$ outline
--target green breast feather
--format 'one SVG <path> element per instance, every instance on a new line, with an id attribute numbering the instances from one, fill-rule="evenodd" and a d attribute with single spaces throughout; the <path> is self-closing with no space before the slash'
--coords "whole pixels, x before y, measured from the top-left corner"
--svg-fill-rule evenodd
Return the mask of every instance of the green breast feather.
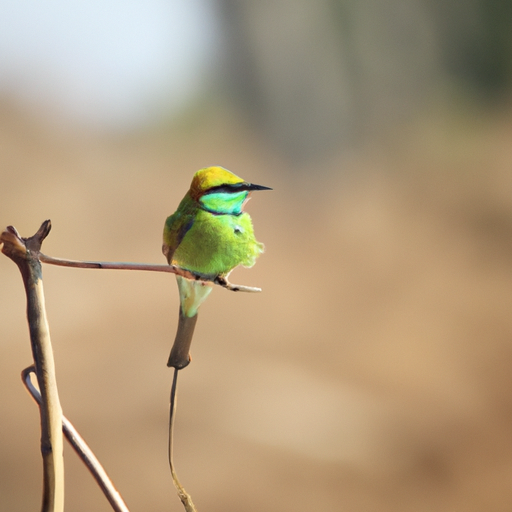
<path id="1" fill-rule="evenodd" d="M 251 218 L 246 212 L 239 215 L 216 215 L 198 208 L 193 217 L 185 215 L 177 219 L 168 218 L 171 222 L 167 225 L 167 240 L 176 243 L 184 226 L 189 227 L 175 250 L 172 258 L 173 262 L 186 269 L 213 276 L 225 275 L 238 265 L 249 267 L 253 266 L 257 257 L 263 252 L 264 246 L 255 239 Z"/>

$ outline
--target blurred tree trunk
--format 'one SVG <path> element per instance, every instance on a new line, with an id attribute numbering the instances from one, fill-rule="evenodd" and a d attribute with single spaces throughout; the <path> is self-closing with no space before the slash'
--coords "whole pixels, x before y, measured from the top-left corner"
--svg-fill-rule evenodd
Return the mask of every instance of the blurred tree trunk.
<path id="1" fill-rule="evenodd" d="M 512 46 L 511 0 L 388 0 L 279 0 L 275 2 L 243 0 L 218 0 L 225 39 L 224 88 L 241 103 L 251 118 L 277 146 L 296 161 L 310 161 L 358 142 L 371 135 L 389 130 L 421 109 L 450 75 L 465 83 L 489 88 L 503 85 L 510 74 Z"/>
<path id="2" fill-rule="evenodd" d="M 296 160 L 310 160 L 353 143 L 369 132 L 381 129 L 401 118 L 419 104 L 438 74 L 435 43 L 431 21 L 420 0 L 376 2 L 369 0 L 350 0 L 343 2 L 328 0 L 280 0 L 276 2 L 241 0 L 219 0 L 226 43 L 226 87 L 243 105 L 251 117 L 277 145 Z"/>
<path id="3" fill-rule="evenodd" d="M 433 0 L 432 5 L 442 51 L 442 59 L 444 66 L 459 84 L 480 100 L 501 100 L 508 91 L 512 75 L 512 0 L 452 0 L 448 2 L 441 0 Z"/>

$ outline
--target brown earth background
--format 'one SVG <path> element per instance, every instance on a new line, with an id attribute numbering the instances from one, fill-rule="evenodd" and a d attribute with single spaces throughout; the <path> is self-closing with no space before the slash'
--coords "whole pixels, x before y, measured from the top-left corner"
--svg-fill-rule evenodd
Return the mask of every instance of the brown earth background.
<path id="1" fill-rule="evenodd" d="M 253 269 L 236 269 L 233 282 L 263 287 L 262 294 L 236 294 L 217 288 L 202 307 L 192 349 L 193 363 L 180 374 L 175 456 L 179 476 L 200 511 L 232 511 L 503 512 L 512 510 L 512 110 L 507 97 L 492 108 L 435 102 L 409 120 L 379 129 L 362 144 L 336 149 L 306 161 L 286 158 L 247 118 L 231 104 L 206 109 L 197 122 L 155 127 L 125 135 L 92 131 L 4 97 L 0 99 L 0 228 L 13 224 L 23 236 L 31 236 L 47 217 L 54 226 L 42 249 L 48 255 L 73 259 L 162 263 L 161 238 L 164 219 L 177 208 L 197 168 L 219 164 L 252 182 L 272 187 L 274 191 L 255 193 L 248 206 L 258 238 L 267 248 Z M 173 275 L 47 267 L 43 269 L 47 306 L 63 410 L 99 457 L 132 511 L 182 511 L 171 481 L 167 459 L 168 400 L 172 373 L 166 366 L 178 316 L 178 295 Z M 0 511 L 28 511 L 40 508 L 42 472 L 38 411 L 21 384 L 20 371 L 31 363 L 23 286 L 17 267 L 0 254 Z M 70 447 L 65 446 L 66 510 L 78 512 L 111 510 Z"/>
<path id="2" fill-rule="evenodd" d="M 236 294 L 217 288 L 202 309 L 193 348 L 193 364 L 181 373 L 176 439 L 176 465 L 199 510 L 288 510 L 449 511 L 508 510 L 512 503 L 512 322 L 510 311 L 512 304 L 512 113 L 454 126 L 454 119 L 423 125 L 365 153 L 327 163 L 322 175 L 313 170 L 297 178 L 250 131 L 233 122 L 220 127 L 210 120 L 190 136 L 174 135 L 117 140 L 51 127 L 4 104 L 0 113 L 2 188 L 0 205 L 2 225 L 14 224 L 23 236 L 33 235 L 42 220 L 50 217 L 54 228 L 44 244 L 45 253 L 66 258 L 163 263 L 160 249 L 163 220 L 176 207 L 197 167 L 220 163 L 252 181 L 272 186 L 275 191 L 255 195 L 248 208 L 267 251 L 252 270 L 237 269 L 233 281 L 263 287 L 260 295 Z M 133 272 L 78 270 L 44 266 L 44 282 L 62 403 L 66 414 L 93 448 L 133 510 L 181 510 L 171 484 L 166 458 L 167 412 L 171 373 L 165 364 L 176 324 L 178 298 L 173 276 Z M 1 376 L 1 510 L 35 510 L 40 500 L 41 467 L 37 410 L 23 389 L 18 374 L 31 361 L 22 284 L 17 268 L 5 257 L 0 258 L 2 343 Z M 109 510 L 108 506 L 69 448 L 65 447 L 67 510 Z"/>

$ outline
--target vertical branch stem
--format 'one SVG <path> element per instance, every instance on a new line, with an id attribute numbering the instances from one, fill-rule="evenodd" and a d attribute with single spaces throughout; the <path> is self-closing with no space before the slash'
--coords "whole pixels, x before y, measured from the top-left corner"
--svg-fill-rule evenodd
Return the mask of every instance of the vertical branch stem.
<path id="1" fill-rule="evenodd" d="M 168 442 L 168 456 L 172 479 L 178 495 L 184 506 L 186 512 L 197 512 L 191 497 L 186 491 L 179 481 L 177 474 L 174 468 L 173 459 L 173 431 L 176 408 L 177 396 L 177 381 L 179 369 L 175 367 L 174 371 L 170 397 L 169 435 Z"/>
<path id="2" fill-rule="evenodd" d="M 62 412 L 57 387 L 53 354 L 46 315 L 42 280 L 40 274 L 40 262 L 36 260 L 29 265 L 30 269 L 29 277 L 24 281 L 27 295 L 27 312 L 31 342 L 38 383 L 41 393 L 43 405 L 40 409 L 41 413 L 41 448 L 44 464 L 44 476 L 43 511 L 54 512 L 64 511 L 64 477 L 63 454 L 62 425 Z"/>
<path id="3" fill-rule="evenodd" d="M 42 512 L 64 512 L 64 475 L 62 421 L 62 412 L 57 387 L 53 354 L 45 308 L 41 266 L 38 256 L 41 245 L 51 229 L 51 221 L 45 221 L 35 235 L 27 239 L 20 237 L 15 228 L 9 226 L 0 236 L 0 242 L 3 243 L 2 252 L 13 260 L 18 266 L 21 272 L 27 297 L 27 314 L 32 350 L 38 383 L 42 398 L 41 415 L 41 449 L 43 461 L 43 491 Z"/>

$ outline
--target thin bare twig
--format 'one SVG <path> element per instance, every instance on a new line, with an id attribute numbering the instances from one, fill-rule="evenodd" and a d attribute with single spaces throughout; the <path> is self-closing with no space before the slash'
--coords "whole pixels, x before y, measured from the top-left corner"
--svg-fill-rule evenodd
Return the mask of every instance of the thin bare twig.
<path id="1" fill-rule="evenodd" d="M 79 457 L 84 463 L 89 470 L 106 497 L 115 512 L 130 512 L 121 496 L 114 486 L 101 464 L 92 451 L 69 420 L 64 416 L 62 416 L 62 428 L 65 436 Z M 35 366 L 31 366 L 22 371 L 22 380 L 27 390 L 40 408 L 41 406 L 41 395 L 31 381 L 31 373 L 35 373 Z"/>
<path id="2" fill-rule="evenodd" d="M 0 235 L 1 251 L 16 263 L 22 275 L 27 298 L 27 313 L 33 357 L 42 403 L 40 408 L 41 426 L 41 450 L 43 461 L 43 489 L 42 512 L 64 512 L 64 472 L 63 453 L 62 412 L 57 387 L 53 354 L 46 315 L 41 266 L 38 256 L 43 241 L 51 230 L 51 224 L 49 220 L 43 223 L 36 234 L 29 238 L 22 238 L 14 227 L 10 226 Z"/>
<path id="3" fill-rule="evenodd" d="M 168 443 L 168 456 L 171 474 L 172 475 L 173 483 L 177 491 L 179 497 L 185 508 L 186 512 L 197 512 L 190 495 L 189 495 L 181 484 L 179 480 L 173 464 L 173 430 L 176 407 L 177 399 L 177 381 L 179 369 L 175 368 L 173 376 L 170 398 L 169 432 Z"/>
<path id="4" fill-rule="evenodd" d="M 51 257 L 39 252 L 39 258 L 41 262 L 53 265 L 80 268 L 127 270 L 134 270 L 151 271 L 173 273 L 189 279 L 215 284 L 235 292 L 239 291 L 252 293 L 257 292 L 261 292 L 261 288 L 233 284 L 227 281 L 227 279 L 219 276 L 213 277 L 192 272 L 174 265 L 165 265 L 123 262 L 106 262 L 84 261 L 70 260 Z"/>

